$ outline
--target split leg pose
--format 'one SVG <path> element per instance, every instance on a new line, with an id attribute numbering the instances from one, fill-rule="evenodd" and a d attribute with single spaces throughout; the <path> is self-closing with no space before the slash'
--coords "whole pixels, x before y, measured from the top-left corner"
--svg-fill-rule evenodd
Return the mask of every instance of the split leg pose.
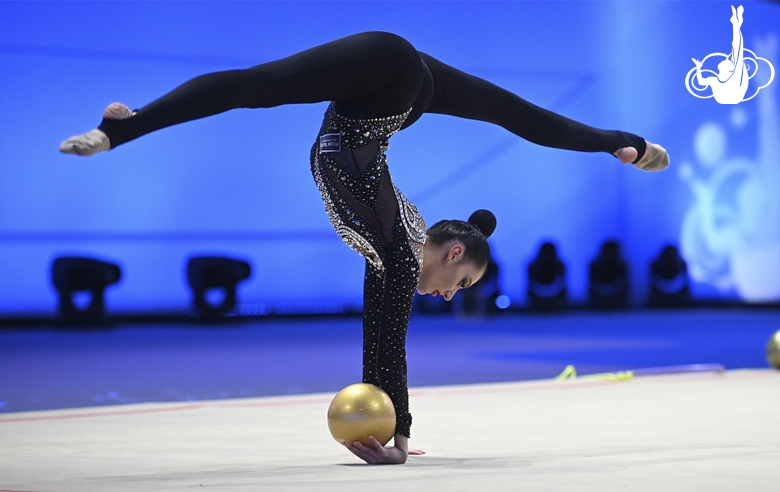
<path id="1" fill-rule="evenodd" d="M 477 282 L 486 270 L 490 254 L 487 238 L 497 226 L 495 216 L 487 210 L 478 210 L 467 220 L 441 220 L 428 229 L 417 209 L 392 182 L 385 154 L 390 136 L 412 124 L 427 111 L 494 123 L 525 139 L 544 146 L 587 152 L 606 152 L 643 170 L 661 170 L 669 164 L 665 149 L 627 132 L 596 129 L 546 110 L 488 82 L 462 72 L 414 49 L 406 40 L 388 33 L 372 32 L 346 37 L 279 60 L 242 70 L 218 72 L 196 77 L 135 112 L 117 102 L 106 107 L 103 121 L 96 130 L 66 140 L 60 147 L 61 152 L 83 155 L 109 150 L 156 130 L 238 108 L 269 108 L 282 105 L 331 101 L 311 152 L 311 169 L 332 224 L 344 242 L 365 257 L 363 332 L 363 381 L 384 389 L 394 402 L 397 418 L 394 446 L 384 448 L 374 439 L 368 447 L 359 443 L 347 444 L 350 450 L 368 463 L 404 463 L 409 455 L 408 442 L 412 418 L 408 408 L 407 370 L 405 346 L 407 329 L 414 292 L 451 299 L 456 292 Z"/>
<path id="2" fill-rule="evenodd" d="M 599 130 L 545 110 L 495 85 L 449 66 L 426 54 L 416 51 L 403 39 L 387 33 L 362 33 L 328 43 L 280 60 L 241 70 L 233 70 L 208 74 L 192 79 L 161 98 L 134 112 L 119 104 L 113 104 L 106 108 L 103 123 L 94 131 L 66 140 L 60 147 L 61 152 L 85 155 L 111 149 L 155 130 L 239 108 L 268 108 L 288 104 L 335 101 L 337 113 L 347 116 L 368 118 L 396 115 L 413 108 L 401 129 L 407 128 L 424 113 L 438 113 L 496 124 L 525 139 L 543 146 L 586 152 L 609 152 L 625 163 L 632 162 L 642 170 L 658 170 L 668 165 L 668 157 L 661 147 L 653 144 L 646 153 L 647 142 L 642 138 L 623 132 Z M 133 122 L 113 123 L 133 115 Z"/>

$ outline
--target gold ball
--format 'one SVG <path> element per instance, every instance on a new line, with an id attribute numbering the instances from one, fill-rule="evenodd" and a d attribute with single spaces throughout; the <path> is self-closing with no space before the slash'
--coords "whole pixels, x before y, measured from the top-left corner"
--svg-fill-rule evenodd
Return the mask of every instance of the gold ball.
<path id="1" fill-rule="evenodd" d="M 395 435 L 396 421 L 396 413 L 391 399 L 383 390 L 371 384 L 360 383 L 351 385 L 343 389 L 334 397 L 327 412 L 328 426 L 332 435 L 339 443 L 360 441 L 364 444 L 368 444 L 368 437 L 373 436 L 384 446 Z"/>
<path id="2" fill-rule="evenodd" d="M 778 369 L 780 369 L 780 329 L 769 339 L 766 349 L 766 354 L 769 364 Z"/>

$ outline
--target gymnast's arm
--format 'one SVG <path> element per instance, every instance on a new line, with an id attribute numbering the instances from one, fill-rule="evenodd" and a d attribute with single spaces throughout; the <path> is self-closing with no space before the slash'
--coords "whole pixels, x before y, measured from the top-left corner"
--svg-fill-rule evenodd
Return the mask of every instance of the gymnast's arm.
<path id="1" fill-rule="evenodd" d="M 408 406 L 407 370 L 405 344 L 412 302 L 418 277 L 417 272 L 410 276 L 409 265 L 405 259 L 409 254 L 403 250 L 409 245 L 395 241 L 387 246 L 382 271 L 367 261 L 364 282 L 364 308 L 363 321 L 364 335 L 363 382 L 376 385 L 388 393 L 393 402 L 396 412 L 396 430 L 393 448 L 384 448 L 374 439 L 368 447 L 358 443 L 348 446 L 351 451 L 369 463 L 388 463 L 403 464 L 408 456 L 408 440 L 412 418 Z"/>
<path id="2" fill-rule="evenodd" d="M 711 85 L 709 81 L 712 77 L 703 78 L 701 72 L 702 62 L 694 58 L 692 59 L 696 66 L 696 75 L 697 83 L 702 86 L 706 86 Z"/>

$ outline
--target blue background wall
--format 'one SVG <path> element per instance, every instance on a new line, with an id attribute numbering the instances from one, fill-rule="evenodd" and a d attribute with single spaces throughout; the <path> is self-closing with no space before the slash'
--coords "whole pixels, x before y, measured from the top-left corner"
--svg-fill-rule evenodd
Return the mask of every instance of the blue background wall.
<path id="1" fill-rule="evenodd" d="M 500 218 L 492 247 L 502 266 L 503 289 L 517 302 L 524 302 L 524 267 L 543 239 L 555 238 L 568 265 L 572 298 L 583 299 L 587 288 L 586 266 L 607 236 L 620 239 L 630 264 L 635 301 L 645 297 L 648 263 L 666 243 L 681 244 L 695 281 L 694 295 L 751 300 L 780 300 L 780 127 L 775 82 L 755 98 L 733 107 L 692 97 L 683 83 L 694 58 L 731 50 L 730 3 L 717 2 L 0 2 L 0 314 L 53 312 L 56 298 L 47 274 L 53 257 L 62 254 L 87 254 L 119 262 L 125 278 L 108 292 L 108 309 L 123 311 L 182 309 L 190 302 L 183 271 L 186 258 L 195 253 L 223 253 L 251 260 L 255 273 L 239 290 L 243 302 L 360 302 L 363 262 L 332 231 L 309 171 L 308 152 L 327 104 L 232 112 L 157 132 L 114 151 L 86 159 L 58 154 L 57 145 L 68 136 L 94 128 L 105 105 L 116 100 L 138 108 L 195 75 L 270 61 L 335 38 L 366 30 L 392 30 L 441 60 L 503 86 L 533 102 L 596 127 L 624 129 L 665 145 L 672 157 L 672 166 L 663 173 L 643 173 L 606 155 L 576 153 L 538 147 L 487 124 L 429 114 L 391 140 L 390 167 L 397 185 L 420 209 L 429 224 L 443 218 L 465 218 L 476 208 L 490 208 Z M 780 5 L 745 2 L 745 46 L 779 66 L 776 54 Z"/>

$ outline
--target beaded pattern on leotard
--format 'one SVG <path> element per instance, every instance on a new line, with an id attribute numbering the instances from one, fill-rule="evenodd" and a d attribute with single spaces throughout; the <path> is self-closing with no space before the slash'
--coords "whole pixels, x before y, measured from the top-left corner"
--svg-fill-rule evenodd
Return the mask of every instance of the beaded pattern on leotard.
<path id="1" fill-rule="evenodd" d="M 424 220 L 416 207 L 402 195 L 399 189 L 393 183 L 393 187 L 399 206 L 399 211 L 400 217 L 409 239 L 409 245 L 420 267 L 422 267 L 423 253 L 423 249 L 426 239 L 426 228 Z"/>
<path id="2" fill-rule="evenodd" d="M 327 153 L 320 153 L 317 141 L 312 148 L 311 163 L 312 173 L 322 197 L 327 213 L 336 232 L 348 246 L 358 252 L 381 271 L 383 264 L 379 250 L 381 241 L 374 230 L 362 221 L 324 176 L 324 168 L 336 175 L 354 198 L 367 207 L 375 207 L 382 174 L 388 168 L 385 152 L 388 148 L 388 138 L 398 131 L 411 110 L 399 115 L 379 118 L 363 119 L 351 119 L 338 114 L 332 102 L 327 111 L 319 136 L 330 133 L 339 133 L 341 137 L 341 145 L 347 149 L 354 150 L 379 141 L 379 150 L 362 175 L 357 177 L 347 171 Z M 420 266 L 422 265 L 422 252 L 426 237 L 424 220 L 416 207 L 406 199 L 397 187 L 393 185 L 401 218 L 408 235 L 409 244 Z"/>

